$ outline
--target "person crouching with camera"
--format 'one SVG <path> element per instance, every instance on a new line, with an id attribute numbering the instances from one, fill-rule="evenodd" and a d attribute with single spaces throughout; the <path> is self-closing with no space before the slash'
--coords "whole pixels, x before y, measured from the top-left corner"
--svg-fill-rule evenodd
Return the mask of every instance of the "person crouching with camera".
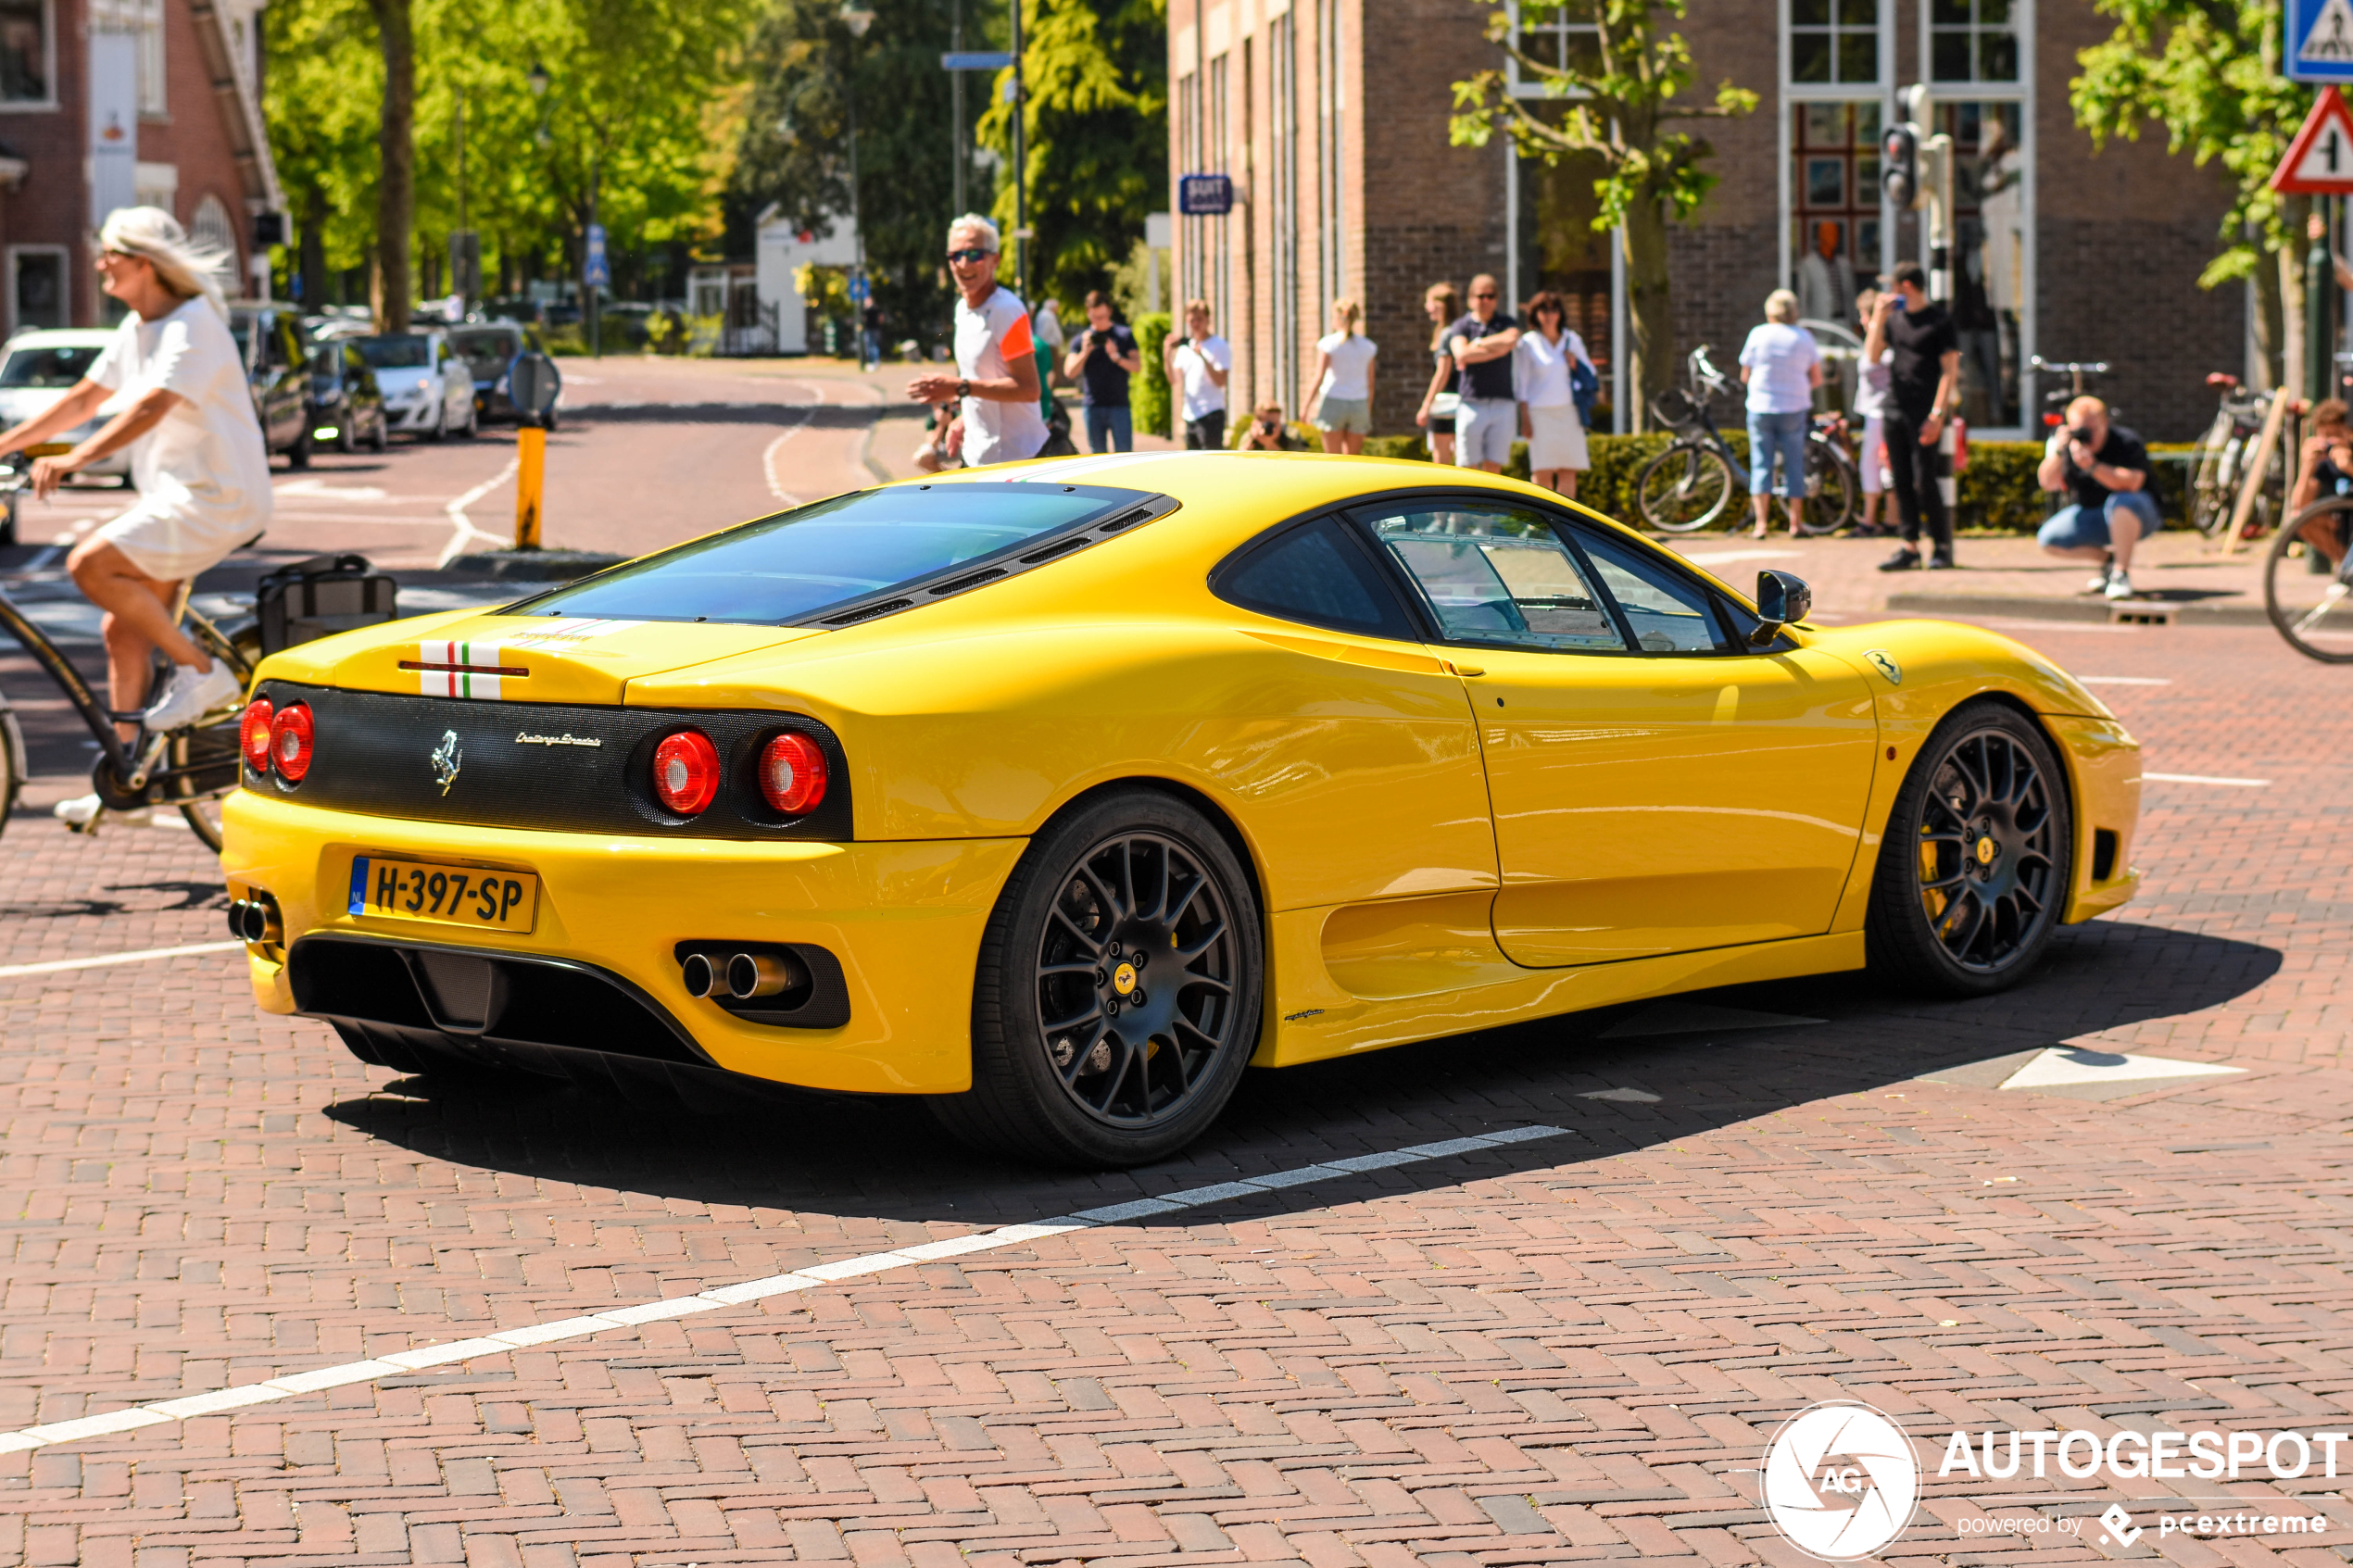
<path id="1" fill-rule="evenodd" d="M 2107 406 L 2097 397 L 2082 396 L 2068 404 L 2065 426 L 2051 437 L 2037 475 L 2044 491 L 2070 491 L 2073 503 L 2053 515 L 2037 534 L 2040 547 L 2057 558 L 2097 562 L 2101 568 L 2083 591 L 2119 601 L 2134 596 L 2129 570 L 2136 543 L 2162 528 L 2160 515 L 2149 491 L 2150 463 L 2145 445 L 2135 433 L 2111 422 Z"/>

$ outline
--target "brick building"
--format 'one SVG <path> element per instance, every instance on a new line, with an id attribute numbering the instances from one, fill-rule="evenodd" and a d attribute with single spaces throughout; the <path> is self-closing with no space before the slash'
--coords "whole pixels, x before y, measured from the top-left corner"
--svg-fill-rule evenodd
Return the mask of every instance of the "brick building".
<path id="1" fill-rule="evenodd" d="M 92 269 L 94 234 L 105 213 L 120 206 L 147 203 L 171 211 L 196 237 L 234 251 L 240 279 L 255 278 L 255 216 L 283 210 L 259 115 L 259 0 L 0 0 L 0 331 L 99 323 L 107 316 Z"/>
<path id="2" fill-rule="evenodd" d="M 1729 360 L 1776 285 L 1800 289 L 1813 315 L 1921 246 L 1915 215 L 1884 209 L 1878 195 L 1878 138 L 1905 84 L 1931 83 L 1936 128 L 1954 136 L 1959 181 L 1956 316 L 1964 336 L 1965 411 L 1984 437 L 2038 430 L 2042 392 L 2028 358 L 2111 360 L 2103 388 L 2149 438 L 2191 437 L 2212 415 L 2207 371 L 2245 368 L 2246 291 L 2196 288 L 2228 201 L 2219 175 L 2167 155 L 2161 132 L 2095 153 L 2068 107 L 2077 52 L 2108 31 L 2089 0 L 1708 0 L 1683 22 L 1704 96 L 1727 79 L 1760 95 L 1755 116 L 1709 125 L 1720 183 L 1693 220 L 1670 231 L 1672 281 L 1680 345 L 1710 343 Z M 1272 395 L 1297 411 L 1333 295 L 1358 297 L 1382 352 L 1375 428 L 1403 433 L 1431 370 L 1421 296 L 1427 283 L 1492 271 L 1515 302 L 1545 286 L 1565 294 L 1622 408 L 1624 277 L 1609 235 L 1593 233 L 1592 169 L 1518 158 L 1500 136 L 1485 149 L 1450 146 L 1451 83 L 1505 62 L 1484 34 L 1491 5 L 1463 0 L 1169 0 L 1172 172 L 1227 172 L 1237 199 L 1228 217 L 1179 217 L 1175 255 L 1179 297 L 1207 296 L 1236 351 L 1235 403 Z M 1521 33 L 1529 53 L 1577 48 L 1579 29 L 1556 22 Z"/>

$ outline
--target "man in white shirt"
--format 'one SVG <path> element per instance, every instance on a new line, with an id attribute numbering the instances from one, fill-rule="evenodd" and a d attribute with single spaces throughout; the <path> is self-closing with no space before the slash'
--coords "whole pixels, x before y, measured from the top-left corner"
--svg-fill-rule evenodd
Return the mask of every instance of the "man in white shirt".
<path id="1" fill-rule="evenodd" d="M 114 395 L 122 398 L 121 410 L 70 451 L 37 459 L 31 473 L 35 495 L 46 498 L 68 475 L 128 446 L 137 503 L 80 543 L 68 557 L 67 569 L 84 596 L 106 611 L 101 629 L 108 659 L 110 703 L 126 714 L 146 700 L 152 652 L 158 647 L 174 662 L 171 679 L 139 718 L 150 734 L 178 728 L 242 699 L 242 683 L 178 629 L 172 611 L 180 587 L 266 530 L 273 505 L 266 446 L 215 276 L 222 257 L 190 243 L 182 226 L 159 208 L 133 207 L 110 213 L 101 234 L 97 265 L 105 290 L 131 311 L 86 376 L 46 411 L 0 434 L 0 451 L 16 451 L 86 421 Z M 60 804 L 59 816 L 84 822 L 96 809 L 95 796 Z"/>
<path id="2" fill-rule="evenodd" d="M 1225 340 L 1211 332 L 1211 311 L 1206 299 L 1194 299 L 1186 307 L 1187 334 L 1181 339 L 1172 336 L 1163 342 L 1164 368 L 1169 381 L 1179 389 L 1186 449 L 1219 450 L 1224 446 L 1227 415 L 1226 391 L 1232 360 L 1230 350 Z"/>
<path id="3" fill-rule="evenodd" d="M 956 377 L 936 372 L 916 376 L 906 388 L 910 400 L 935 404 L 952 396 L 960 400 L 961 409 L 945 440 L 949 451 L 960 451 L 966 467 L 1023 460 L 1036 456 L 1047 439 L 1031 320 L 1026 306 L 1013 292 L 996 283 L 1001 245 L 996 225 L 981 216 L 967 213 L 950 225 L 948 263 L 959 290 L 954 330 Z"/>

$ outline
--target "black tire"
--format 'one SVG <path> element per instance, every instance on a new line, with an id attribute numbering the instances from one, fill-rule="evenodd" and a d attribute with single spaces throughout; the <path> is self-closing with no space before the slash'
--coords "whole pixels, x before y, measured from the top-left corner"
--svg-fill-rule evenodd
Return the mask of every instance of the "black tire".
<path id="1" fill-rule="evenodd" d="M 360 444 L 354 420 L 346 412 L 346 418 L 341 420 L 335 444 L 336 450 L 342 455 L 354 455 L 359 450 Z"/>
<path id="2" fill-rule="evenodd" d="M 1673 534 L 1695 532 L 1722 521 L 1730 512 L 1736 485 L 1731 470 L 1719 454 L 1710 448 L 1679 443 L 1655 455 L 1640 471 L 1636 483 L 1638 508 L 1646 528 Z"/>
<path id="3" fill-rule="evenodd" d="M 1138 788 L 1104 793 L 1064 811 L 1037 835 L 1001 893 L 985 933 L 974 987 L 972 1090 L 930 1099 L 935 1116 L 951 1135 L 984 1151 L 1053 1165 L 1119 1169 L 1167 1158 L 1200 1135 L 1223 1110 L 1259 1040 L 1265 963 L 1259 904 L 1244 867 L 1215 825 L 1195 808 L 1158 791 Z"/>
<path id="4" fill-rule="evenodd" d="M 313 444 L 313 438 L 306 421 L 306 427 L 288 448 L 286 453 L 290 470 L 305 470 L 310 466 Z"/>
<path id="5" fill-rule="evenodd" d="M 1803 535 L 1820 536 L 1835 533 L 1854 523 L 1859 488 L 1859 475 L 1843 451 L 1829 437 L 1810 436 L 1806 445 L 1806 497 L 1800 526 Z"/>
<path id="6" fill-rule="evenodd" d="M 2326 567 L 2327 556 L 2317 538 L 2323 528 L 2332 530 L 2341 558 L 2353 538 L 2353 501 L 2333 497 L 2297 512 L 2273 537 L 2265 563 L 2264 590 L 2267 616 L 2284 640 L 2298 652 L 2320 662 L 2353 663 L 2353 589 L 2334 571 L 2314 571 L 2314 556 Z"/>
<path id="7" fill-rule="evenodd" d="M 1917 757 L 1890 813 L 1870 894 L 1866 927 L 1867 962 L 1873 972 L 1906 990 L 1962 997 L 1993 994 L 2018 983 L 2041 960 L 2062 917 L 2070 888 L 2074 841 L 2071 799 L 2064 770 L 2047 738 L 2032 721 L 2000 701 L 1965 703 L 1939 724 Z"/>
<path id="8" fill-rule="evenodd" d="M 380 406 L 372 436 L 369 444 L 371 451 L 381 454 L 388 450 L 390 433 L 388 417 Z"/>

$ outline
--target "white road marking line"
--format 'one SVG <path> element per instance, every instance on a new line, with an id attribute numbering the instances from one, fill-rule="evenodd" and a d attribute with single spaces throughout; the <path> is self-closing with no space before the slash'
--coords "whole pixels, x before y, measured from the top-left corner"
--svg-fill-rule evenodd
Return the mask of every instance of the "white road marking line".
<path id="1" fill-rule="evenodd" d="M 724 1308 L 925 1263 L 1026 1244 L 1040 1238 L 1345 1175 L 1564 1135 L 1568 1130 L 1538 1123 L 1366 1155 L 1142 1199 L 826 1263 L 761 1279 L 371 1359 L 0 1434 L 0 1453 L 21 1451 L 263 1403 L 411 1371 Z"/>
<path id="2" fill-rule="evenodd" d="M 492 477 L 447 503 L 445 512 L 454 526 L 451 536 L 434 563 L 437 569 L 447 568 L 451 559 L 462 552 L 470 540 L 479 539 L 496 547 L 506 542 L 499 536 L 484 533 L 472 524 L 465 509 L 495 488 L 515 477 L 519 470 L 520 459 L 519 453 Z"/>
<path id="3" fill-rule="evenodd" d="M 27 975 L 65 972 L 242 948 L 245 944 L 237 940 L 221 941 L 76 959 L 55 960 L 0 967 L 0 979 Z"/>
<path id="4" fill-rule="evenodd" d="M 2114 624 L 2049 620 L 2027 620 L 1978 618 L 1966 611 L 1946 611 L 1943 619 L 1970 619 L 1990 629 L 2028 632 L 2080 633 L 2109 634 L 2137 634 L 2146 631 L 2146 627 L 2130 624 Z"/>
<path id="5" fill-rule="evenodd" d="M 2261 779 L 2176 774 L 2145 771 L 2142 777 L 2144 781 L 2177 783 L 2216 786 L 2256 788 L 2270 787 L 2272 781 Z"/>
<path id="6" fill-rule="evenodd" d="M 763 451 L 761 460 L 763 476 L 773 496 L 788 508 L 803 505 L 803 499 L 786 488 L 781 483 L 776 467 L 776 458 L 786 443 L 811 421 L 816 407 L 828 403 L 823 388 L 812 385 L 812 390 L 816 393 L 818 403 L 804 409 L 798 420 L 775 437 Z"/>
<path id="7" fill-rule="evenodd" d="M 2102 675 L 2098 676 L 2075 676 L 2079 683 L 2087 685 L 2103 685 L 2166 686 L 2171 684 L 2171 679 L 2163 678 Z"/>
<path id="8" fill-rule="evenodd" d="M 1792 558 L 1801 556 L 1804 552 L 1782 549 L 1737 549 L 1727 551 L 1701 552 L 1685 554 L 1683 558 L 1692 563 L 1705 565 L 1726 564 L 1747 560 L 1780 558 Z"/>

